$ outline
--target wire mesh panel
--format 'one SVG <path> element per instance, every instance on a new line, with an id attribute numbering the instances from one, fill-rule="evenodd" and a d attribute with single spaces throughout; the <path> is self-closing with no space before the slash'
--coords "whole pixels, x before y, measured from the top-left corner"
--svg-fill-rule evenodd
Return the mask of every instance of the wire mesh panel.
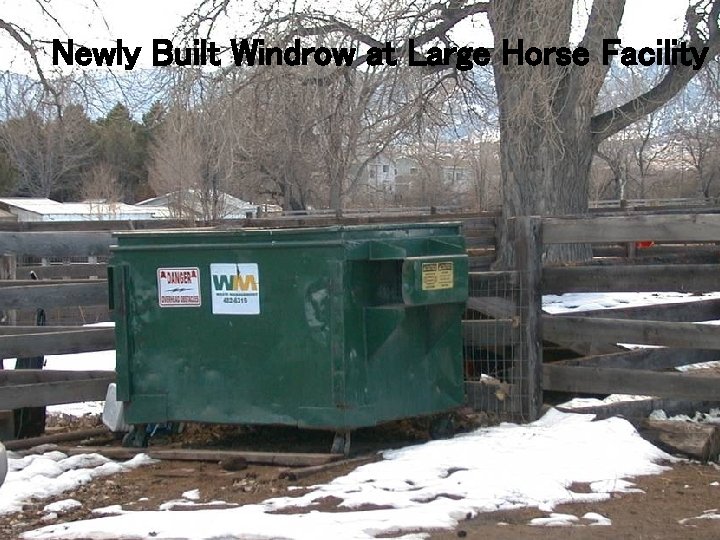
<path id="1" fill-rule="evenodd" d="M 530 383 L 530 366 L 523 356 L 525 335 L 523 331 L 522 308 L 523 296 L 521 275 L 514 271 L 501 272 L 475 272 L 470 275 L 470 296 L 464 324 L 465 348 L 464 346 L 466 389 L 468 405 L 499 420 L 528 421 L 533 419 Z"/>

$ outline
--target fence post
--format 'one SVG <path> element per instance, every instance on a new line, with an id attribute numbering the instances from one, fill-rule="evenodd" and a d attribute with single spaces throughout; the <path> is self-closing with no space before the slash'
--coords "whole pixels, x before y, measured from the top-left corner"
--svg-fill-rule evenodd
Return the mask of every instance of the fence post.
<path id="1" fill-rule="evenodd" d="M 522 412 L 530 422 L 539 417 L 543 402 L 542 383 L 542 335 L 541 331 L 542 309 L 541 281 L 543 248 L 542 239 L 542 220 L 538 217 L 520 217 L 515 219 L 514 227 L 515 237 L 515 261 L 520 280 L 519 313 L 521 332 L 520 358 L 525 364 L 526 377 L 522 377 Z"/>
<path id="2" fill-rule="evenodd" d="M 5 253 L 0 258 L 0 279 L 5 280 L 15 280 L 17 272 L 17 258 L 15 254 L 11 253 Z M 14 412 L 11 410 L 0 410 L 0 437 L 3 441 L 15 438 L 15 431 Z M 4 325 L 13 326 L 17 325 L 17 310 L 2 310 L 2 320 L 0 324 Z M 4 369 L 4 359 L 0 357 L 0 369 Z"/>
<path id="3" fill-rule="evenodd" d="M 7 253 L 0 258 L 0 280 L 13 280 L 17 279 L 17 258 L 15 254 Z M 2 324 L 12 326 L 17 325 L 17 310 L 7 310 L 3 312 L 3 320 Z"/>

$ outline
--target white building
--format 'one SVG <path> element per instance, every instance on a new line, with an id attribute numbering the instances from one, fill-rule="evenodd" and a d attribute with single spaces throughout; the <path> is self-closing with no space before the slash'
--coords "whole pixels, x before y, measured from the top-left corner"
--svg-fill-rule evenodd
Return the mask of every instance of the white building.
<path id="1" fill-rule="evenodd" d="M 20 222 L 31 222 L 104 221 L 120 221 L 166 219 L 170 217 L 167 208 L 157 207 L 141 207 L 120 203 L 108 203 L 101 201 L 93 201 L 62 203 L 45 198 L 0 198 L 0 209 L 15 215 Z"/>

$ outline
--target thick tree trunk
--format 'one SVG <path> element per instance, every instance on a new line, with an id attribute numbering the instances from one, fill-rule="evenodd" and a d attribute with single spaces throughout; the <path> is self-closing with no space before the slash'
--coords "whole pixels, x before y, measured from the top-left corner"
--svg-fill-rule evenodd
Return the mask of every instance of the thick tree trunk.
<path id="1" fill-rule="evenodd" d="M 522 39 L 522 51 L 532 47 L 562 46 L 568 43 L 573 0 L 534 1 L 524 0 L 495 1 L 490 18 L 494 33 L 496 54 L 493 62 L 499 107 L 503 208 L 499 231 L 498 267 L 508 267 L 514 264 L 514 244 L 508 233 L 507 219 L 518 216 L 544 215 L 557 216 L 587 213 L 589 187 L 588 180 L 593 151 L 593 141 L 590 125 L 596 96 L 581 89 L 582 79 L 572 76 L 571 68 L 558 66 L 552 62 L 548 65 L 529 65 L 524 57 L 522 66 L 515 55 L 506 62 L 499 51 L 518 48 Z M 551 261 L 567 261 L 587 258 L 590 248 L 580 245 L 548 246 L 544 256 Z"/>
<path id="2" fill-rule="evenodd" d="M 507 219 L 518 216 L 558 216 L 584 214 L 588 209 L 589 185 L 588 181 L 593 152 L 589 127 L 588 123 L 566 122 L 564 126 L 551 125 L 539 126 L 531 138 L 518 134 L 511 129 L 502 130 L 501 160 L 503 189 L 503 208 L 499 231 L 498 266 L 505 267 L 512 265 L 514 258 L 514 243 L 508 235 Z M 590 258 L 590 248 L 585 245 L 555 245 L 546 247 L 545 258 L 547 262 L 567 262 Z"/>

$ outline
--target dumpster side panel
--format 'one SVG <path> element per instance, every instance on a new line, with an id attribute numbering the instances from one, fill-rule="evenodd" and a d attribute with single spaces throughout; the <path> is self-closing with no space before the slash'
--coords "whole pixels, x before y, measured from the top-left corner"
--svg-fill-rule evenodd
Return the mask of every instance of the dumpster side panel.
<path id="1" fill-rule="evenodd" d="M 124 255 L 131 263 L 130 278 L 134 301 L 127 318 L 129 330 L 135 341 L 134 353 L 131 357 L 129 386 L 122 391 L 129 392 L 128 419 L 131 423 L 170 420 L 241 423 L 305 424 L 302 408 L 326 409 L 326 422 L 343 422 L 336 403 L 344 385 L 342 363 L 343 313 L 332 300 L 335 290 L 342 287 L 338 257 L 340 251 L 321 247 L 282 251 L 267 249 L 214 250 L 210 247 L 206 249 L 128 252 Z M 245 314 L 240 307 L 237 314 L 213 313 L 213 295 L 218 295 L 218 287 L 231 286 L 233 276 L 224 277 L 220 273 L 229 264 L 256 264 L 258 269 L 259 314 Z M 160 308 L 157 291 L 157 268 L 197 267 L 200 271 L 201 306 L 197 307 Z M 340 362 L 328 362 L 339 350 Z M 248 285 L 246 277 L 241 276 L 240 285 Z"/>

